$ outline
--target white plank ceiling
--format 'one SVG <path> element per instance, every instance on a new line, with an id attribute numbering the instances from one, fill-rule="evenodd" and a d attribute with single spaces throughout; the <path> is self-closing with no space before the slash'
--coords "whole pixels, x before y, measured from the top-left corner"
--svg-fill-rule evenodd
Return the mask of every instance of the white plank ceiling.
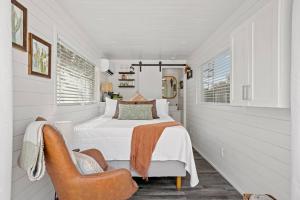
<path id="1" fill-rule="evenodd" d="M 185 59 L 211 34 L 232 14 L 245 0 L 55 0 L 61 4 L 93 41 L 104 56 L 113 59 Z"/>

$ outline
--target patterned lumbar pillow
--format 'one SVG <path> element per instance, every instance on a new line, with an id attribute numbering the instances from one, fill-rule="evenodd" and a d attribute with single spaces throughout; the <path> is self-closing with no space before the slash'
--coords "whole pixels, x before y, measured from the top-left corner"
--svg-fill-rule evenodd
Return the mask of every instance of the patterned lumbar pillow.
<path id="1" fill-rule="evenodd" d="M 146 101 L 123 101 L 119 100 L 117 104 L 115 115 L 113 117 L 114 119 L 118 119 L 119 115 L 119 105 L 122 104 L 149 104 L 153 105 L 152 108 L 152 115 L 153 119 L 157 119 L 160 117 L 157 114 L 156 104 L 156 100 Z"/>
<path id="2" fill-rule="evenodd" d="M 76 163 L 76 167 L 78 170 L 82 175 L 86 175 L 90 174 L 103 172 L 103 170 L 99 164 L 98 164 L 96 160 L 89 156 L 85 154 L 78 152 L 73 152 L 74 158 L 75 156 Z"/>
<path id="3" fill-rule="evenodd" d="M 152 104 L 130 104 L 128 105 L 124 104 L 120 104 L 119 107 L 119 115 L 118 119 L 121 120 L 151 120 L 153 119 L 152 110 Z"/>

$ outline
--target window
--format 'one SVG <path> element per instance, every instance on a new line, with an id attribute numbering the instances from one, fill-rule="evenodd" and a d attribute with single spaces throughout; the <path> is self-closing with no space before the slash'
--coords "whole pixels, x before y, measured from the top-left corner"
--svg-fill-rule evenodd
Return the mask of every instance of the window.
<path id="1" fill-rule="evenodd" d="M 202 85 L 201 83 L 202 89 L 202 101 L 204 102 L 221 103 L 230 103 L 230 83 L 231 61 L 231 54 L 230 50 L 226 50 L 210 60 L 201 67 L 202 71 Z"/>
<path id="2" fill-rule="evenodd" d="M 57 81 L 56 79 L 57 104 L 61 105 L 68 104 L 86 104 L 94 102 L 95 92 L 95 66 L 85 59 L 76 53 L 66 46 L 63 42 L 59 41 L 57 44 L 57 69 L 56 73 Z"/>

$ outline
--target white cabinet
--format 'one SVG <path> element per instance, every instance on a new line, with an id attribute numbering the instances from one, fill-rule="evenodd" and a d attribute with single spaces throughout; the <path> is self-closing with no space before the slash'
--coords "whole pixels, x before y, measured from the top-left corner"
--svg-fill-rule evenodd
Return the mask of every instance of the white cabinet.
<path id="1" fill-rule="evenodd" d="M 279 55 L 277 52 L 279 47 L 277 44 L 278 38 L 278 25 L 276 4 L 275 1 L 263 8 L 255 15 L 251 21 L 252 23 L 252 69 L 249 74 L 250 84 L 249 93 L 250 91 L 250 99 L 249 104 L 255 106 L 267 106 L 276 107 L 278 103 L 278 68 L 280 67 L 277 60 Z"/>
<path id="2" fill-rule="evenodd" d="M 241 106 L 274 107 L 289 107 L 289 82 L 290 60 L 289 56 L 290 38 L 289 34 L 290 28 L 289 26 L 290 20 L 289 12 L 291 5 L 289 0 L 272 0 L 249 19 L 232 32 L 231 38 L 232 42 L 232 63 L 231 104 Z"/>
<path id="3" fill-rule="evenodd" d="M 245 88 L 249 83 L 249 71 L 251 67 L 251 55 L 250 51 L 251 43 L 251 27 L 247 22 L 234 31 L 232 34 L 232 69 L 231 92 L 231 104 L 236 105 L 243 106 L 247 105 L 246 96 L 246 92 Z"/>

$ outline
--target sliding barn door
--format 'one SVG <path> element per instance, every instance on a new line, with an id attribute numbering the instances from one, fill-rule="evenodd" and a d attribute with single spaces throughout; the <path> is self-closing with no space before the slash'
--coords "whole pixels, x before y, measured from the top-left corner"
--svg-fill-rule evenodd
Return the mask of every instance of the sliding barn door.
<path id="1" fill-rule="evenodd" d="M 162 72 L 159 71 L 159 67 L 151 66 L 144 66 L 146 67 L 142 67 L 142 72 L 139 72 L 139 91 L 144 97 L 148 99 L 152 99 L 161 98 L 162 94 Z"/>

